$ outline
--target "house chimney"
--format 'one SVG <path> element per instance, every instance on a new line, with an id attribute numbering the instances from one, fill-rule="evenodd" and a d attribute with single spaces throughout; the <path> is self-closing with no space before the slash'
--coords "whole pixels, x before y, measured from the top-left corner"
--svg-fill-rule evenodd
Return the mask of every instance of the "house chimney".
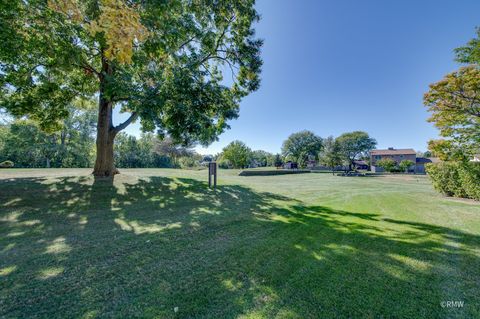
<path id="1" fill-rule="evenodd" d="M 394 150 L 394 148 L 393 147 L 389 147 L 388 150 Z"/>

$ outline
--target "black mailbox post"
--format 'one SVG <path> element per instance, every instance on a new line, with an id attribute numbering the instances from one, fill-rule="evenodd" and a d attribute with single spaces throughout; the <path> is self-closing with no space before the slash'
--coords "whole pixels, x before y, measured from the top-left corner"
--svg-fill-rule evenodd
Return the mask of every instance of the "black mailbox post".
<path id="1" fill-rule="evenodd" d="M 209 162 L 208 168 L 209 174 L 208 180 L 209 182 L 209 187 L 213 186 L 212 185 L 212 174 L 213 176 L 213 185 L 215 189 L 217 185 L 217 166 L 216 162 Z"/>

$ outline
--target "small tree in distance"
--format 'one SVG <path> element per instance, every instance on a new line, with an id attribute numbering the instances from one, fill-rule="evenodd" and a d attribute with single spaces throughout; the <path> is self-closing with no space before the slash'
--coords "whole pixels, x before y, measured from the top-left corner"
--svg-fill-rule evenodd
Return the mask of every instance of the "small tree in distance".
<path id="1" fill-rule="evenodd" d="M 342 164 L 342 157 L 340 144 L 337 142 L 333 136 L 330 136 L 324 140 L 323 146 L 323 150 L 319 154 L 319 163 L 327 167 L 331 168 L 333 175 L 335 167 Z"/>
<path id="2" fill-rule="evenodd" d="M 275 156 L 274 162 L 274 166 L 277 167 L 277 168 L 282 166 L 283 165 L 283 161 L 281 155 L 277 153 Z"/>
<path id="3" fill-rule="evenodd" d="M 282 154 L 285 158 L 289 158 L 295 161 L 297 161 L 300 166 L 305 166 L 308 160 L 309 156 L 317 157 L 319 152 L 322 148 L 322 138 L 316 135 L 312 131 L 304 130 L 299 132 L 291 134 L 283 143 L 282 148 Z"/>
<path id="4" fill-rule="evenodd" d="M 385 171 L 390 172 L 391 172 L 396 168 L 397 164 L 393 159 L 387 158 L 385 158 L 378 161 L 377 161 L 376 165 L 384 169 Z"/>
<path id="5" fill-rule="evenodd" d="M 367 155 L 373 149 L 374 149 L 377 143 L 375 139 L 370 137 L 367 132 L 359 131 L 355 131 L 353 132 L 345 133 L 339 136 L 336 140 L 339 143 L 343 157 L 348 162 L 349 170 L 352 169 L 354 160 Z"/>
<path id="6" fill-rule="evenodd" d="M 404 172 L 407 172 L 410 167 L 412 167 L 415 163 L 413 161 L 409 160 L 402 160 L 399 164 L 400 169 Z"/>
<path id="7" fill-rule="evenodd" d="M 252 152 L 250 148 L 246 146 L 246 144 L 242 142 L 237 140 L 230 143 L 222 150 L 221 159 L 229 162 L 233 168 L 245 168 L 248 164 L 250 160 Z"/>
<path id="8" fill-rule="evenodd" d="M 174 141 L 171 137 L 166 137 L 161 140 L 157 139 L 155 142 L 154 149 L 156 154 L 161 155 L 168 156 L 171 160 L 175 168 L 179 166 L 178 159 L 182 157 L 189 156 L 194 153 L 193 149 L 193 145 L 189 145 L 185 146 L 184 145 L 180 145 Z"/>

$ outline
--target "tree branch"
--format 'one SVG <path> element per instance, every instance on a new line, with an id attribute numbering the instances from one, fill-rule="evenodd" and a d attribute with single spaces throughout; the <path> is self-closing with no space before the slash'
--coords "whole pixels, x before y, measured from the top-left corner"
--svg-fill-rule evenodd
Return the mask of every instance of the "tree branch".
<path id="1" fill-rule="evenodd" d="M 134 111 L 126 121 L 122 123 L 117 126 L 113 127 L 113 131 L 116 133 L 117 133 L 124 129 L 135 120 L 138 118 L 138 114 L 135 112 Z"/>

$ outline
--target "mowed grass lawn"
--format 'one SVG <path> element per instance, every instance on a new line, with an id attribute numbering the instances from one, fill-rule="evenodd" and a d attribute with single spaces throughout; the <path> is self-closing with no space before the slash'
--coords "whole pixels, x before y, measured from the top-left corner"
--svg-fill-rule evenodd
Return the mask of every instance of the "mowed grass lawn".
<path id="1" fill-rule="evenodd" d="M 216 191 L 207 188 L 205 171 L 148 169 L 122 170 L 113 183 L 94 180 L 86 169 L 0 170 L 0 318 L 93 318 L 97 317 L 220 318 L 480 318 L 480 206 L 478 202 L 449 199 L 435 193 L 425 176 L 365 177 L 339 177 L 328 174 L 240 177 L 237 171 L 220 171 L 219 186 Z M 447 301 L 464 301 L 462 308 L 441 307 Z"/>

